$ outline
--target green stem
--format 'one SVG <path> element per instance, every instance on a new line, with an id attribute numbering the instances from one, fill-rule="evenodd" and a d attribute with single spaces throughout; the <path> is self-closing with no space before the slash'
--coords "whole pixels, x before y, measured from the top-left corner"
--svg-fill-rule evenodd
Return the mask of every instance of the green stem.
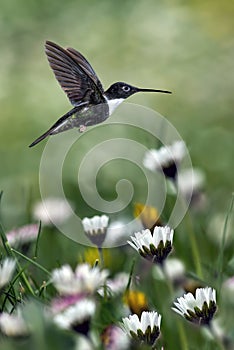
<path id="1" fill-rule="evenodd" d="M 15 259 L 16 260 L 17 268 L 18 272 L 21 272 L 21 277 L 26 287 L 26 288 L 30 294 L 34 296 L 35 294 L 25 274 L 23 271 L 23 269 L 17 259 L 14 253 L 13 249 L 11 249 L 12 253 L 12 255 Z M 8 244 L 8 242 L 5 243 Z"/>
<path id="2" fill-rule="evenodd" d="M 226 349 L 222 341 L 215 331 L 214 327 L 212 326 L 212 322 L 208 327 L 209 330 L 213 338 L 218 346 L 220 350 L 224 350 Z"/>
<path id="3" fill-rule="evenodd" d="M 18 273 L 21 273 L 21 277 L 23 281 L 28 292 L 34 296 L 34 292 L 24 272 L 23 273 L 23 269 L 20 264 L 16 258 L 12 248 L 11 248 L 9 244 L 3 228 L 1 224 L 0 225 L 0 232 L 3 245 L 8 255 L 9 256 L 10 256 L 16 260 L 17 269 Z"/>
<path id="4" fill-rule="evenodd" d="M 51 274 L 48 270 L 36 262 L 36 261 L 29 258 L 23 254 L 16 250 L 12 248 L 11 250 L 15 253 L 20 256 L 24 259 L 29 262 L 33 265 L 37 267 L 37 268 L 41 270 L 50 276 Z"/>
<path id="5" fill-rule="evenodd" d="M 223 271 L 224 256 L 225 246 L 226 242 L 227 232 L 229 221 L 233 211 L 234 201 L 234 193 L 232 193 L 232 196 L 230 204 L 225 220 L 223 230 L 222 239 L 218 261 L 218 292 L 220 292 L 221 286 L 222 285 Z"/>
<path id="6" fill-rule="evenodd" d="M 183 324 L 179 321 L 181 320 L 177 320 L 176 323 L 180 340 L 180 341 L 181 346 L 180 349 L 187 350 L 189 349 L 187 339 L 184 328 Z M 161 269 L 165 279 L 167 283 L 168 288 L 172 301 L 174 297 L 174 289 L 171 281 L 167 276 L 165 271 L 164 266 L 165 265 L 161 264 Z"/>
<path id="7" fill-rule="evenodd" d="M 186 221 L 187 228 L 191 246 L 195 269 L 197 276 L 201 279 L 203 279 L 203 274 L 200 261 L 200 255 L 199 251 L 195 234 L 193 228 L 192 222 L 189 213 L 186 213 L 185 217 Z"/>
<path id="8" fill-rule="evenodd" d="M 126 287 L 125 292 L 129 291 L 132 279 L 135 266 L 135 265 L 136 260 L 134 259 L 133 259 L 130 271 L 129 276 L 128 282 Z"/>
<path id="9" fill-rule="evenodd" d="M 100 267 L 101 269 L 102 267 L 103 269 L 104 265 L 103 250 L 102 247 L 98 246 L 99 257 L 100 259 L 100 265 L 99 263 Z"/>
<path id="10" fill-rule="evenodd" d="M 39 241 L 41 234 L 41 230 L 42 232 L 41 227 L 41 220 L 39 223 L 38 233 L 36 243 L 35 251 L 34 255 L 35 259 L 37 258 L 38 254 L 39 245 Z"/>
<path id="11" fill-rule="evenodd" d="M 181 198 L 181 203 L 184 209 L 186 209 L 187 209 L 185 216 L 184 217 L 187 229 L 191 247 L 192 251 L 193 261 L 194 261 L 195 269 L 197 276 L 201 279 L 203 279 L 203 274 L 201 266 L 199 249 L 198 248 L 195 232 L 194 231 L 192 222 L 189 211 L 188 212 L 187 206 L 185 202 L 185 200 L 181 195 L 180 200 Z M 178 194 L 178 187 L 176 183 L 175 184 L 175 185 L 177 189 L 177 196 Z"/>

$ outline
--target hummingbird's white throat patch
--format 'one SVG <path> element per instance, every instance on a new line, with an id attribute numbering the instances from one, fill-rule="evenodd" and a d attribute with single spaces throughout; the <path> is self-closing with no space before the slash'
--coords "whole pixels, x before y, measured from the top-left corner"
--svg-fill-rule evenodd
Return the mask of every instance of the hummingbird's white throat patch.
<path id="1" fill-rule="evenodd" d="M 109 108 L 109 115 L 111 115 L 118 106 L 119 105 L 125 100 L 122 98 L 116 98 L 118 99 L 107 100 L 107 101 Z"/>

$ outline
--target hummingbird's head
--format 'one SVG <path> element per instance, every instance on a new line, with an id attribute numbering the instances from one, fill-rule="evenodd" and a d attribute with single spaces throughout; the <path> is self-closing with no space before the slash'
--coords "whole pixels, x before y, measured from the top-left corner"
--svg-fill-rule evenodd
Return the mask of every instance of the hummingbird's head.
<path id="1" fill-rule="evenodd" d="M 134 94 L 140 92 L 155 92 L 168 93 L 172 93 L 169 91 L 163 90 L 147 89 L 139 88 L 135 87 L 123 82 L 117 82 L 113 84 L 105 91 L 105 94 L 108 99 L 108 100 L 115 99 L 125 99 Z"/>
<path id="2" fill-rule="evenodd" d="M 109 87 L 105 93 L 105 94 L 108 99 L 125 99 L 127 98 L 138 91 L 139 90 L 135 87 L 123 82 L 116 82 Z"/>

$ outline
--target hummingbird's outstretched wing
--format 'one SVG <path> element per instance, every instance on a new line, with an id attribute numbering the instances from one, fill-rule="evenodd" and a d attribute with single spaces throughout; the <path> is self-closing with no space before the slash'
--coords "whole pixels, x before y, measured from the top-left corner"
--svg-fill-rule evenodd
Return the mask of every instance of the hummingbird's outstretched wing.
<path id="1" fill-rule="evenodd" d="M 56 78 L 72 104 L 76 107 L 81 102 L 88 101 L 89 103 L 94 105 L 106 102 L 104 96 L 103 97 L 104 90 L 101 83 L 95 73 L 93 69 L 85 58 L 80 53 L 73 49 L 69 48 L 67 50 L 50 41 L 46 41 L 45 50 L 47 58 Z"/>
<path id="2" fill-rule="evenodd" d="M 90 64 L 82 54 L 76 50 L 72 48 L 66 48 L 66 51 L 68 51 L 70 55 L 71 53 L 72 58 L 76 61 L 78 65 L 80 65 L 83 69 L 89 76 L 93 81 L 99 89 L 102 94 L 104 93 L 104 90 L 102 85 L 99 79 L 94 70 Z"/>

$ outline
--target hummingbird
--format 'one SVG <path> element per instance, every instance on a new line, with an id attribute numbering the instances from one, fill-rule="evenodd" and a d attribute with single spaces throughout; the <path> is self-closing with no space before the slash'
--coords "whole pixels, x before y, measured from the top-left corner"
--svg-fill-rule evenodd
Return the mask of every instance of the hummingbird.
<path id="1" fill-rule="evenodd" d="M 139 92 L 156 92 L 169 94 L 172 92 L 165 90 L 139 88 L 124 82 L 117 82 L 113 84 L 105 91 L 99 79 L 91 65 L 81 53 L 72 48 L 63 48 L 51 41 L 46 41 L 45 46 L 45 52 L 50 66 L 57 80 L 64 91 L 73 107 L 72 109 L 62 116 L 44 133 L 28 146 L 32 147 L 48 136 L 60 133 L 75 127 L 79 128 L 80 132 L 84 132 L 87 126 L 95 125 L 103 122 L 112 114 L 116 107 L 126 99 L 132 95 Z"/>

